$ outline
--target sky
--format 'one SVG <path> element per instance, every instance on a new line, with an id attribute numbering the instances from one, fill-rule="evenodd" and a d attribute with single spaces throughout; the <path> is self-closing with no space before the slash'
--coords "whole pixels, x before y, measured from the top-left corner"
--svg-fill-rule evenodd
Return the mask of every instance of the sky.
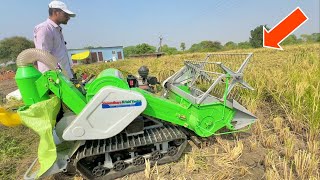
<path id="1" fill-rule="evenodd" d="M 219 41 L 223 44 L 229 41 L 238 42 L 248 41 L 251 30 L 260 25 L 266 25 L 271 28 L 276 25 L 296 8 L 299 7 L 310 19 L 293 33 L 298 35 L 320 32 L 320 9 L 319 0 L 197 0 L 124 0 L 63 0 L 67 5 L 70 10 L 77 14 L 76 17 L 71 19 L 67 25 L 62 25 L 64 35 L 68 48 L 82 48 L 88 46 L 101 46 L 105 47 L 114 46 L 127 46 L 145 43 L 155 46 L 159 46 L 159 37 L 163 36 L 163 44 L 179 48 L 181 43 L 184 42 L 188 49 L 193 43 L 198 43 L 204 40 Z M 33 39 L 33 30 L 36 25 L 44 21 L 48 18 L 48 5 L 51 0 L 11 0 L 9 1 L 4 1 L 0 7 L 0 40 L 6 38 L 14 36 L 23 36 L 31 40 Z"/>

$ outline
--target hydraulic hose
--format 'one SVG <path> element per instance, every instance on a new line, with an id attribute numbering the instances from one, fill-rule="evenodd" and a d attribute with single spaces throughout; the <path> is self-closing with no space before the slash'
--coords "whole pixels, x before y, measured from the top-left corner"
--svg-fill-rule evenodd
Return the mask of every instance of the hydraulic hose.
<path id="1" fill-rule="evenodd" d="M 36 61 L 39 61 L 47 65 L 50 70 L 55 70 L 58 66 L 58 62 L 56 58 L 51 54 L 48 51 L 39 49 L 31 48 L 32 49 L 27 49 L 23 51 L 19 54 L 17 58 L 16 63 L 18 67 L 25 66 L 31 64 L 32 64 Z M 62 71 L 63 74 L 67 77 L 69 77 L 67 73 L 63 67 L 60 67 Z"/>

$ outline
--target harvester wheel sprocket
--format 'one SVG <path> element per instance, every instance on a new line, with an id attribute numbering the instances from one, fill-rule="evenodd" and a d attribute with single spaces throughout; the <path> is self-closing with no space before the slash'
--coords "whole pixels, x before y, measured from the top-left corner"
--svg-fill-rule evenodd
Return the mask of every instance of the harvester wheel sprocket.
<path id="1" fill-rule="evenodd" d="M 138 166 L 144 164 L 145 162 L 145 161 L 144 157 L 140 156 L 137 156 L 137 157 L 133 159 L 133 164 L 134 166 Z"/>
<path id="2" fill-rule="evenodd" d="M 178 151 L 178 149 L 174 146 L 172 146 L 168 148 L 168 152 L 167 152 L 169 156 L 174 156 Z"/>
<path id="3" fill-rule="evenodd" d="M 94 167 L 92 171 L 92 173 L 95 177 L 99 177 L 103 176 L 107 173 L 107 169 L 100 165 L 99 165 L 95 167 Z"/>
<path id="4" fill-rule="evenodd" d="M 118 162 L 117 160 L 114 164 L 114 170 L 117 171 L 121 171 L 125 169 L 126 167 L 126 165 L 124 161 L 120 160 Z"/>
<path id="5" fill-rule="evenodd" d="M 149 158 L 153 161 L 157 161 L 157 160 L 161 159 L 162 155 L 160 151 L 154 151 L 153 153 L 152 151 L 151 158 Z"/>

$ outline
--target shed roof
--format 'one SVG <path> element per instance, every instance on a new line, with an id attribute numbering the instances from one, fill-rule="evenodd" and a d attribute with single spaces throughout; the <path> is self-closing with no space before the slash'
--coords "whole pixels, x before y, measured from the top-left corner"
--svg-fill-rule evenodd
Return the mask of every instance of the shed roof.
<path id="1" fill-rule="evenodd" d="M 104 49 L 111 48 L 123 48 L 123 46 L 110 46 L 108 47 L 101 47 L 89 48 L 85 48 L 71 49 L 67 49 L 70 50 L 87 50 L 90 49 L 88 50 L 95 49 L 102 49 L 106 48 Z"/>

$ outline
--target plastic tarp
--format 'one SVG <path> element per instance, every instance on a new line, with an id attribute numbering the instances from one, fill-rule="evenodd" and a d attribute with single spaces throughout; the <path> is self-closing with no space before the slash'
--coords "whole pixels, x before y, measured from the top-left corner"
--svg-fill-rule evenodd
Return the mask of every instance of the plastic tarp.
<path id="1" fill-rule="evenodd" d="M 53 129 L 55 125 L 56 121 L 56 117 L 60 109 L 60 100 L 55 96 L 50 99 L 45 101 L 39 102 L 30 106 L 30 107 L 24 110 L 19 110 L 18 113 L 21 119 L 22 124 L 30 128 L 34 131 L 39 135 L 40 139 L 38 150 L 38 159 L 40 166 L 40 168 L 36 176 L 39 177 L 47 171 L 53 164 L 57 158 L 56 146 L 54 142 L 53 135 Z"/>
<path id="2" fill-rule="evenodd" d="M 19 89 L 16 90 L 8 94 L 6 97 L 7 100 L 15 99 L 18 100 L 22 100 L 22 97 L 20 92 Z"/>
<path id="3" fill-rule="evenodd" d="M 74 53 L 71 57 L 72 60 L 83 60 L 89 57 L 90 53 L 90 51 L 86 51 L 79 53 L 75 54 Z"/>
<path id="4" fill-rule="evenodd" d="M 6 111 L 5 109 L 0 107 L 0 124 L 4 125 L 5 126 L 12 127 L 17 126 L 21 124 L 21 121 L 19 115 L 16 113 Z"/>

